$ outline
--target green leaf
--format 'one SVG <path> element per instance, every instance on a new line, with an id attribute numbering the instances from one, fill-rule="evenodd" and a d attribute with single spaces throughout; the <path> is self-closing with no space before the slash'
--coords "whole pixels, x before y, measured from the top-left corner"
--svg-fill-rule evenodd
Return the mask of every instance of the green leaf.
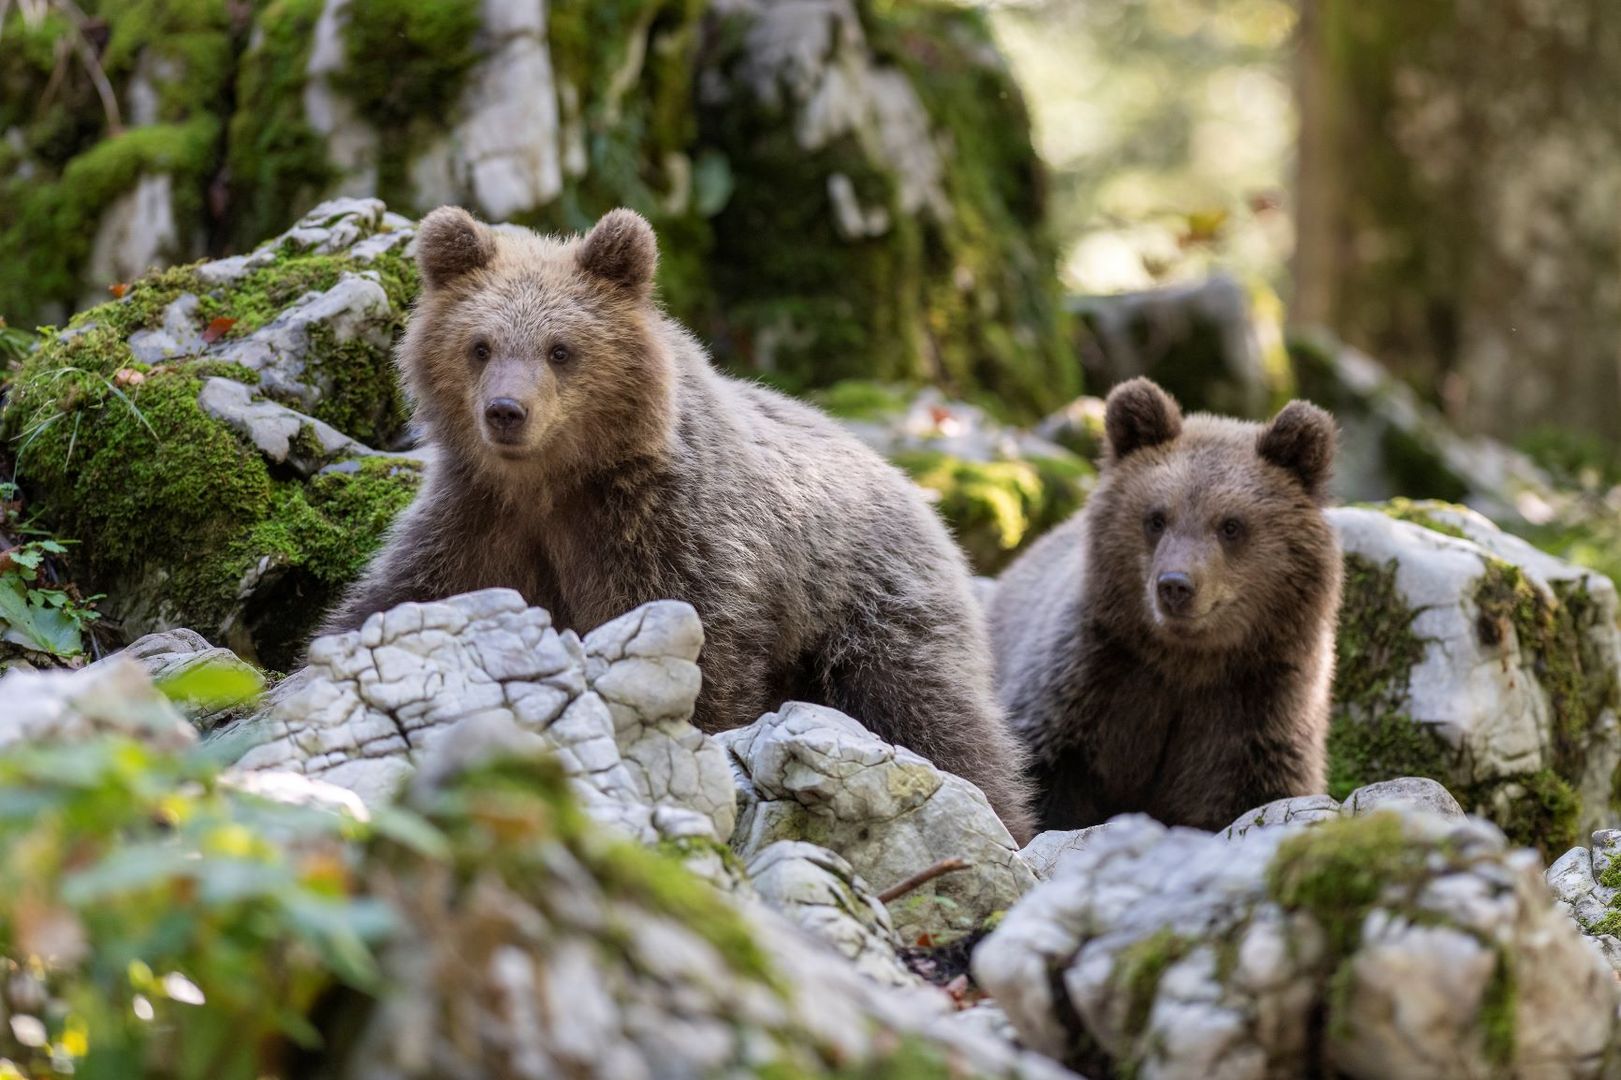
<path id="1" fill-rule="evenodd" d="M 0 639 L 59 657 L 71 657 L 83 652 L 82 634 L 76 622 L 63 610 L 37 604 L 21 581 L 13 575 L 0 576 L 0 621 L 6 625 Z"/>
<path id="2" fill-rule="evenodd" d="M 434 860 L 444 860 L 450 857 L 450 844 L 446 837 L 423 817 L 397 806 L 384 806 L 374 811 L 372 821 L 376 833 L 393 841 L 421 856 Z"/>
<path id="3" fill-rule="evenodd" d="M 114 851 L 95 865 L 64 877 L 59 894 L 65 902 L 77 906 L 162 884 L 176 877 L 191 876 L 197 865 L 189 849 L 168 842 L 132 844 Z"/>
<path id="4" fill-rule="evenodd" d="M 158 681 L 157 686 L 170 700 L 215 710 L 238 705 L 256 696 L 263 688 L 263 676 L 245 664 L 226 661 L 207 661 L 191 665 Z"/>

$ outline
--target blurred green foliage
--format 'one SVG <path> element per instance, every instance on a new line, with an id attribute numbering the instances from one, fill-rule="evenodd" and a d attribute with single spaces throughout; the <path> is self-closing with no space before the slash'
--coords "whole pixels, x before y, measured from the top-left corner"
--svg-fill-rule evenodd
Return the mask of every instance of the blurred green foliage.
<path id="1" fill-rule="evenodd" d="M 0 1031 L 0 1054 L 28 1076 L 75 1074 L 82 1078 L 173 1077 L 200 1080 L 252 1080 L 269 1072 L 296 1046 L 314 1046 L 319 1038 L 306 1013 L 329 985 L 376 987 L 378 972 L 371 945 L 394 924 L 386 907 L 356 894 L 355 868 L 360 842 L 377 829 L 339 813 L 272 802 L 225 785 L 212 752 L 202 747 L 167 752 L 120 734 L 67 745 L 28 746 L 0 756 L 0 928 L 10 1024 Z"/>

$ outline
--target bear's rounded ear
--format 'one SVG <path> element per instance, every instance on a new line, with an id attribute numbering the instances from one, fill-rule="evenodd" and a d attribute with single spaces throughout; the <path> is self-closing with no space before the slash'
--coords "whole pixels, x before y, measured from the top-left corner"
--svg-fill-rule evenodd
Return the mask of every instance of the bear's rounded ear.
<path id="1" fill-rule="evenodd" d="M 434 210 L 421 220 L 416 233 L 417 261 L 425 284 L 431 288 L 439 288 L 461 276 L 488 264 L 495 256 L 495 238 L 492 232 L 461 207 L 443 206 Z"/>
<path id="2" fill-rule="evenodd" d="M 1107 397 L 1105 409 L 1105 431 L 1107 439 L 1109 461 L 1118 461 L 1139 450 L 1173 440 L 1180 434 L 1182 426 L 1181 410 L 1175 400 L 1155 383 L 1144 377 L 1136 377 L 1115 387 Z"/>
<path id="3" fill-rule="evenodd" d="M 1331 415 L 1316 405 L 1296 399 L 1286 405 L 1257 438 L 1257 451 L 1263 459 L 1294 474 L 1314 499 L 1321 499 L 1331 476 L 1337 436 L 1336 425 Z"/>
<path id="4" fill-rule="evenodd" d="M 657 262 L 657 244 L 653 228 L 642 216 L 631 210 L 620 207 L 603 216 L 583 240 L 578 255 L 579 266 L 586 272 L 632 290 L 648 290 L 651 286 Z"/>

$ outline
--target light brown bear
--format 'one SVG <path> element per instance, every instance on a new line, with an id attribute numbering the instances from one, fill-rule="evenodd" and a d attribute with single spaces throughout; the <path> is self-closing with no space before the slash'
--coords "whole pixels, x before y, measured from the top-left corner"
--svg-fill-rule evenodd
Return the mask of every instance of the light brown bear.
<path id="1" fill-rule="evenodd" d="M 1037 542 L 1002 575 L 990 606 L 999 696 L 1030 753 L 1040 829 L 1070 829 L 1094 825 L 1118 813 L 1138 810 L 1169 824 L 1221 829 L 1244 811 L 1278 798 L 1325 792 L 1325 753 L 1342 564 L 1336 536 L 1322 511 L 1337 437 L 1331 416 L 1309 403 L 1292 401 L 1267 425 L 1199 414 L 1184 419 L 1175 401 L 1155 384 L 1140 377 L 1118 386 L 1106 399 L 1106 452 L 1098 487 L 1082 511 Z"/>
<path id="2" fill-rule="evenodd" d="M 647 601 L 672 597 L 694 605 L 706 631 L 696 723 L 710 732 L 746 725 L 789 698 L 827 704 L 979 786 L 1011 831 L 1023 840 L 1030 827 L 1021 751 L 995 703 L 987 638 L 963 555 L 909 480 L 812 407 L 715 371 L 698 341 L 662 312 L 653 295 L 656 241 L 648 222 L 627 209 L 610 212 L 585 237 L 557 238 L 484 226 L 461 209 L 446 207 L 422 220 L 416 243 L 424 288 L 396 356 L 429 442 L 437 451 L 418 496 L 393 528 L 378 556 L 327 621 L 322 632 L 348 631 L 378 610 L 492 586 L 512 587 L 553 614 L 556 625 L 583 633 Z"/>

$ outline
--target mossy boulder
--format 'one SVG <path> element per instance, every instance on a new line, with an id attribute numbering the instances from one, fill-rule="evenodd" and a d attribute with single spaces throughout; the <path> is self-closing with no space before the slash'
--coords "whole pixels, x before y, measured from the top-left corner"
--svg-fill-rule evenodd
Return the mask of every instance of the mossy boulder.
<path id="1" fill-rule="evenodd" d="M 282 236 L 237 259 L 174 268 L 135 281 L 120 298 L 83 312 L 62 329 L 49 331 L 12 378 L 0 422 L 14 449 L 16 474 L 56 533 L 80 542 L 78 564 L 108 597 L 104 612 L 126 637 L 175 626 L 189 626 L 272 668 L 287 669 L 324 607 L 364 564 L 391 518 L 413 497 L 420 461 L 377 452 L 400 436 L 406 416 L 390 353 L 417 285 L 414 266 L 404 253 L 410 226 L 376 201 L 325 204 Z"/>
<path id="2" fill-rule="evenodd" d="M 1226 274 L 1216 274 L 1208 278 L 1147 291 L 1105 296 L 1075 296 L 1067 302 L 1076 319 L 1077 348 L 1089 383 L 1099 393 L 1136 375 L 1150 377 L 1175 396 L 1185 411 L 1206 411 L 1258 420 L 1268 418 L 1293 395 L 1295 378 L 1275 320 L 1258 317 L 1281 307 L 1275 295 L 1263 287 L 1254 306 L 1244 285 Z"/>
<path id="3" fill-rule="evenodd" d="M 1045 189 L 1022 100 L 979 12 L 945 0 L 903 5 L 855 0 L 790 5 L 679 0 L 565 0 L 541 6 L 454 0 L 275 0 L 239 9 L 223 0 L 171 4 L 94 0 L 83 5 L 95 33 L 111 33 L 99 60 L 120 115 L 104 112 L 90 66 L 58 59 L 84 33 L 52 6 L 8 5 L 0 36 L 0 202 L 0 314 L 22 325 L 56 320 L 152 266 L 246 250 L 329 196 L 379 196 L 407 214 L 459 202 L 488 218 L 551 230 L 582 230 L 611 207 L 631 206 L 652 219 L 664 242 L 658 284 L 669 308 L 710 342 L 722 363 L 800 391 L 853 376 L 935 382 L 1032 418 L 1079 392 L 1046 224 Z"/>
<path id="4" fill-rule="evenodd" d="M 1621 634 L 1617 627 L 1617 591 L 1609 578 L 1547 555 L 1469 510 L 1447 504 L 1399 502 L 1329 511 L 1346 553 L 1346 583 L 1339 628 L 1333 724 L 1329 738 L 1331 795 L 1374 781 L 1408 775 L 1428 776 L 1446 783 L 1464 806 L 1493 818 L 1518 842 L 1540 847 L 1549 858 L 1569 848 L 1579 832 L 1621 821 L 1616 794 L 1621 755 Z"/>
<path id="5" fill-rule="evenodd" d="M 1125 816 L 1088 831 L 1088 838 L 1014 908 L 976 950 L 973 967 L 1028 1045 L 1092 1076 L 1206 1075 L 1387 1077 L 1433 1075 L 1513 1076 L 1548 1070 L 1563 1076 L 1597 1077 L 1619 1034 L 1615 1012 L 1621 993 L 1610 969 L 1551 901 L 1535 853 L 1512 849 L 1499 830 L 1477 819 L 1436 815 L 1408 804 L 1381 801 L 1368 813 L 1352 806 L 1319 822 L 1255 826 L 1232 838 Z"/>
<path id="6" fill-rule="evenodd" d="M 1031 541 L 1078 510 L 1092 487 L 1097 473 L 1088 459 L 1046 439 L 1002 423 L 981 408 L 947 398 L 935 388 L 914 393 L 896 385 L 849 379 L 813 396 L 813 400 L 844 422 L 862 440 L 906 471 L 931 499 L 980 574 L 994 574 L 1007 565 Z"/>

